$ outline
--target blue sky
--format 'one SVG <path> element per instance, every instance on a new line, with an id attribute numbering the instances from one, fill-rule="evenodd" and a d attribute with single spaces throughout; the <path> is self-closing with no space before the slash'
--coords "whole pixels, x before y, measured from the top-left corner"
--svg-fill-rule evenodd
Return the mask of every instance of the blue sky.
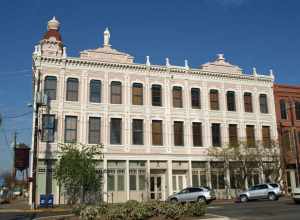
<path id="1" fill-rule="evenodd" d="M 49 1 L 35 0 L 26 1 L 10 0 L 1 0 L 0 7 L 0 21 L 1 25 L 0 38 L 0 112 L 4 118 L 3 124 L 0 130 L 0 171 L 9 168 L 11 164 L 11 150 L 7 143 L 11 143 L 13 132 L 18 131 L 18 141 L 30 144 L 31 140 L 31 115 L 14 118 L 31 110 L 26 106 L 31 100 L 31 56 L 34 45 L 38 43 L 46 29 L 47 22 L 54 14 L 61 23 L 61 31 L 64 42 L 68 49 L 68 56 L 78 56 L 79 51 L 89 48 L 95 48 L 102 45 L 102 33 L 107 25 L 111 31 L 111 43 L 113 47 L 129 53 L 134 56 L 137 63 L 144 63 L 146 54 L 150 56 L 151 63 L 164 65 L 166 56 L 170 58 L 171 65 L 184 65 L 184 59 L 189 59 L 189 66 L 196 67 L 214 58 L 216 54 L 222 52 L 229 61 L 240 66 L 248 74 L 254 65 L 259 73 L 266 73 L 273 68 L 277 83 L 300 84 L 299 62 L 300 58 L 300 0 L 194 0 L 186 1 L 172 0 L 158 1 L 135 0 L 83 1 L 75 0 L 71 1 L 53 0 Z"/>

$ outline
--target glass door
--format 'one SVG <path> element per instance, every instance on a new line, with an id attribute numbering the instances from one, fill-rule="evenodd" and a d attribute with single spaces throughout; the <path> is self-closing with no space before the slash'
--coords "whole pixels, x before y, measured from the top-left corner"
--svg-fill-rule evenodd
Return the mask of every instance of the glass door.
<path id="1" fill-rule="evenodd" d="M 164 200 L 164 176 L 162 175 L 151 175 L 150 180 L 150 199 L 155 200 Z"/>

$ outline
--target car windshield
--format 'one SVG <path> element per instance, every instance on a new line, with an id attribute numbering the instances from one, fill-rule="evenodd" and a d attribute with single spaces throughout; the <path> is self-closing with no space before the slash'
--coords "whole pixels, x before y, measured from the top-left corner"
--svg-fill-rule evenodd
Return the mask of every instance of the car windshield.
<path id="1" fill-rule="evenodd" d="M 268 185 L 272 186 L 274 188 L 278 188 L 280 186 L 277 184 L 273 183 Z"/>

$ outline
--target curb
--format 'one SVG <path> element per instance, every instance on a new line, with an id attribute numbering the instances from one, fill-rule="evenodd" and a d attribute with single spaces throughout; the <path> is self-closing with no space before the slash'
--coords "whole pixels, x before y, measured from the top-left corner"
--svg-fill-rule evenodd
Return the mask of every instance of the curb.
<path id="1" fill-rule="evenodd" d="M 211 214 L 207 214 L 204 216 L 211 216 L 208 218 L 204 218 L 200 220 L 234 220 L 228 217 L 219 215 Z"/>
<path id="2" fill-rule="evenodd" d="M 51 219 L 55 219 L 65 217 L 72 217 L 76 215 L 72 214 L 67 214 L 65 215 L 56 215 L 52 216 L 40 217 L 32 219 L 34 220 L 42 220 Z"/>
<path id="3" fill-rule="evenodd" d="M 33 213 L 50 212 L 58 212 L 71 211 L 71 209 L 35 209 L 37 210 L 33 209 L 0 209 L 0 213 L 5 213 L 10 212 L 15 213 L 19 212 L 26 213 Z"/>

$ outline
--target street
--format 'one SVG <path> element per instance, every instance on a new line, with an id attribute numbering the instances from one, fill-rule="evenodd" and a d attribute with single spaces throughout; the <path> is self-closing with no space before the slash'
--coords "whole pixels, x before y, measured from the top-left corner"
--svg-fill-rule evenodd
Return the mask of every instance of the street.
<path id="1" fill-rule="evenodd" d="M 266 220 L 270 219 L 275 220 L 300 220 L 300 205 L 294 204 L 293 201 L 288 198 L 282 198 L 277 201 L 253 201 L 246 203 L 236 203 L 218 204 L 218 202 L 212 203 L 208 208 L 208 213 L 219 215 L 226 216 L 234 220 Z"/>

